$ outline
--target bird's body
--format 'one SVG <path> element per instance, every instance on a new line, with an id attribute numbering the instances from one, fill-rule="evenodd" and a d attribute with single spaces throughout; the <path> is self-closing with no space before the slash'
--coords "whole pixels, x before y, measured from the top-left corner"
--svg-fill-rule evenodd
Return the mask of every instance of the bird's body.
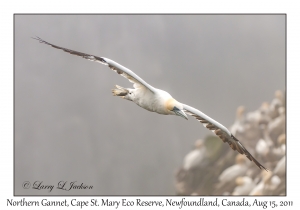
<path id="1" fill-rule="evenodd" d="M 197 168 L 201 168 L 205 163 L 206 151 L 207 151 L 205 146 L 204 145 L 203 140 L 200 139 L 195 142 L 195 149 L 190 152 L 185 156 L 183 164 L 183 169 L 187 171 L 190 170 Z"/>
<path id="2" fill-rule="evenodd" d="M 272 119 L 273 119 L 279 116 L 280 112 L 279 114 L 279 109 L 280 107 L 284 107 L 284 102 L 283 95 L 282 91 L 278 90 L 275 93 L 275 97 L 272 101 L 270 105 L 270 110 L 269 114 Z"/>
<path id="3" fill-rule="evenodd" d="M 279 112 L 279 116 L 272 120 L 268 125 L 268 131 L 270 136 L 274 143 L 276 141 L 281 134 L 285 133 L 285 128 L 286 120 L 285 109 L 284 107 L 280 107 L 278 110 Z"/>
<path id="4" fill-rule="evenodd" d="M 273 175 L 266 183 L 263 190 L 263 195 L 277 195 L 273 193 L 275 192 L 275 191 L 279 186 L 282 182 L 281 180 L 277 175 Z"/>
<path id="5" fill-rule="evenodd" d="M 247 165 L 243 164 L 236 164 L 234 165 L 229 167 L 223 171 L 219 177 L 219 181 L 222 183 L 228 183 L 232 181 L 232 180 L 237 178 L 238 176 L 242 176 L 246 173 L 248 168 Z"/>
<path id="6" fill-rule="evenodd" d="M 196 149 L 192 151 L 185 156 L 184 161 L 183 167 L 185 170 L 189 170 L 197 167 L 200 166 L 200 165 L 204 158 L 204 148 L 200 149 Z"/>
<path id="7" fill-rule="evenodd" d="M 236 183 L 237 185 L 233 191 L 232 195 L 248 195 L 250 192 L 255 186 L 255 184 L 251 178 L 247 176 L 242 176 L 244 177 L 239 177 L 236 179 Z"/>
<path id="8" fill-rule="evenodd" d="M 159 113 L 157 114 L 170 115 L 174 114 L 170 110 L 166 108 L 170 102 L 171 104 L 173 100 L 174 100 L 172 96 L 168 93 L 162 90 L 158 89 L 157 88 L 155 93 L 154 93 L 148 90 L 140 89 L 134 89 L 133 92 L 133 96 L 134 94 L 132 101 L 138 105 L 139 106 L 149 111 Z"/>
<path id="9" fill-rule="evenodd" d="M 235 183 L 231 180 L 235 180 L 238 177 L 243 176 L 245 175 L 248 169 L 248 164 L 247 166 L 246 158 L 242 155 L 238 154 L 236 157 L 236 164 L 233 165 L 227 168 L 220 174 L 218 178 L 218 182 L 216 185 L 215 195 L 220 195 L 221 193 L 219 192 L 223 192 L 225 191 L 230 192 L 234 189 L 235 185 Z"/>
<path id="10" fill-rule="evenodd" d="M 220 174 L 219 178 L 218 178 L 220 182 L 229 182 L 233 179 L 232 178 L 236 179 L 237 177 L 242 176 L 246 173 L 247 169 L 247 164 L 245 159 L 244 156 L 238 155 L 236 157 L 236 164 L 231 166 L 227 168 Z"/>
<path id="11" fill-rule="evenodd" d="M 237 108 L 236 115 L 236 119 L 234 123 L 231 127 L 230 130 L 232 134 L 236 136 L 237 134 L 242 133 L 243 133 L 245 129 L 243 125 L 245 120 L 245 108 L 244 106 L 240 106 Z"/>
<path id="12" fill-rule="evenodd" d="M 262 157 L 266 157 L 269 152 L 269 147 L 266 141 L 267 140 L 261 139 L 257 142 L 257 144 L 255 149 L 257 153 L 258 154 L 262 156 Z"/>
<path id="13" fill-rule="evenodd" d="M 270 173 L 265 173 L 265 171 L 262 171 L 261 176 L 262 177 L 258 180 L 256 180 L 260 182 L 253 188 L 249 194 L 249 195 L 256 196 L 260 195 L 264 195 L 263 191 L 266 185 L 266 184 L 268 181 L 272 176 L 272 174 Z"/>
<path id="14" fill-rule="evenodd" d="M 202 123 L 205 127 L 209 129 L 222 139 L 223 143 L 228 143 L 233 150 L 236 150 L 240 153 L 246 155 L 249 160 L 254 162 L 260 169 L 262 168 L 266 170 L 266 168 L 259 163 L 248 151 L 241 143 L 241 142 L 232 135 L 228 129 L 221 124 L 214 120 L 209 117 L 200 111 L 192 107 L 185 104 L 181 103 L 176 100 L 167 92 L 153 87 L 142 79 L 132 71 L 110 59 L 79 52 L 51 44 L 37 37 L 33 39 L 35 39 L 42 43 L 46 44 L 74 55 L 80 56 L 88 60 L 100 63 L 108 66 L 112 70 L 124 77 L 134 84 L 134 89 L 130 88 L 124 88 L 117 85 L 115 89 L 112 90 L 114 96 L 119 96 L 135 103 L 139 106 L 149 111 L 154 112 L 165 115 L 176 115 L 188 119 L 187 114 L 192 116 Z"/>
<path id="15" fill-rule="evenodd" d="M 286 172 L 286 158 L 284 155 L 279 161 L 276 166 L 274 170 L 274 174 L 278 175 L 279 176 L 285 176 Z"/>

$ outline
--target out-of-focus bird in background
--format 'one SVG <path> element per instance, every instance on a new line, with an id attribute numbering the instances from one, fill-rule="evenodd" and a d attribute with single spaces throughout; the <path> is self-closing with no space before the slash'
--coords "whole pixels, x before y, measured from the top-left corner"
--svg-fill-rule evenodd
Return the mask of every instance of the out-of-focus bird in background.
<path id="1" fill-rule="evenodd" d="M 176 189 L 178 194 L 190 194 L 195 193 L 194 191 L 197 185 L 196 182 L 197 182 L 197 178 L 201 177 L 204 171 L 207 164 L 207 149 L 205 145 L 204 140 L 200 139 L 199 139 L 197 140 L 196 140 L 194 145 L 194 149 L 187 154 L 184 159 L 182 167 L 177 171 L 176 176 Z"/>
<path id="2" fill-rule="evenodd" d="M 242 126 L 244 122 L 245 118 L 245 107 L 243 106 L 239 106 L 236 111 L 236 118 L 234 123 L 231 127 L 230 129 L 231 133 L 235 136 L 237 136 L 242 133 L 244 132 L 244 126 Z"/>
<path id="3" fill-rule="evenodd" d="M 183 164 L 183 169 L 187 171 L 196 168 L 201 167 L 204 163 L 205 158 L 206 154 L 206 149 L 204 145 L 204 143 L 202 139 L 200 139 L 195 142 L 195 149 L 193 150 L 185 156 Z"/>
<path id="4" fill-rule="evenodd" d="M 255 187 L 255 184 L 251 177 L 246 176 L 242 176 L 244 177 L 237 177 L 235 181 L 236 185 L 237 185 L 234 189 L 232 195 L 248 195 L 253 188 Z"/>
<path id="5" fill-rule="evenodd" d="M 193 116 L 207 128 L 216 134 L 224 143 L 228 143 L 231 148 L 246 156 L 249 160 L 254 162 L 259 168 L 267 170 L 264 166 L 255 159 L 241 143 L 228 129 L 218 122 L 209 117 L 200 111 L 188 105 L 179 102 L 173 98 L 170 94 L 165 91 L 155 88 L 146 82 L 133 72 L 127 68 L 107 58 L 92 55 L 72 50 L 55 45 L 45 41 L 38 37 L 33 38 L 44 44 L 49 45 L 57 49 L 60 49 L 71 54 L 79 56 L 91 61 L 94 61 L 108 66 L 112 70 L 124 77 L 134 84 L 134 89 L 130 88 L 126 88 L 116 85 L 116 88 L 112 90 L 114 96 L 119 96 L 124 99 L 132 101 L 141 107 L 149 111 L 165 115 L 176 115 L 188 119 L 187 114 Z"/>
<path id="6" fill-rule="evenodd" d="M 271 121 L 268 125 L 268 131 L 271 138 L 274 142 L 276 141 L 279 136 L 283 133 L 285 133 L 285 125 L 286 121 L 285 116 L 285 109 L 284 107 L 280 107 L 278 110 L 279 114 L 279 116 L 278 116 Z"/>
<path id="7" fill-rule="evenodd" d="M 218 180 L 219 182 L 217 183 L 216 188 L 215 195 L 220 195 L 224 194 L 220 192 L 231 192 L 234 187 L 235 187 L 235 183 L 234 181 L 237 177 L 242 176 L 243 176 L 246 174 L 248 167 L 248 165 L 245 157 L 239 154 L 236 157 L 235 164 L 227 168 L 219 175 Z"/>
<path id="8" fill-rule="evenodd" d="M 272 101 L 270 105 L 270 109 L 269 114 L 272 119 L 273 119 L 279 116 L 279 109 L 280 107 L 284 107 L 284 98 L 283 94 L 281 90 L 276 90 L 274 95 L 275 97 Z"/>

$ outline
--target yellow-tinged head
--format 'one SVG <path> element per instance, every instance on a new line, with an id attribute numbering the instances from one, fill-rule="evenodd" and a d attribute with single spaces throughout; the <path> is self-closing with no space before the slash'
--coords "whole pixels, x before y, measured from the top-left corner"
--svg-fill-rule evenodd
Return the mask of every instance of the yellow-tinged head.
<path id="1" fill-rule="evenodd" d="M 236 115 L 236 119 L 241 120 L 242 120 L 243 117 L 245 113 L 245 107 L 244 106 L 240 106 L 237 108 Z"/>
<path id="2" fill-rule="evenodd" d="M 170 112 L 174 114 L 184 118 L 188 120 L 188 118 L 183 109 L 183 105 L 177 101 L 173 98 L 171 98 L 167 100 L 165 104 L 166 109 Z"/>
<path id="3" fill-rule="evenodd" d="M 275 97 L 281 100 L 283 99 L 283 94 L 281 90 L 276 90 L 274 96 L 275 94 Z"/>
<path id="4" fill-rule="evenodd" d="M 240 177 L 237 177 L 235 181 L 236 183 L 236 185 L 240 186 L 244 184 L 244 180 L 243 177 L 239 176 Z"/>
<path id="5" fill-rule="evenodd" d="M 237 164 L 244 164 L 245 163 L 247 159 L 245 158 L 247 157 L 241 154 L 237 154 L 236 159 L 235 160 Z"/>
<path id="6" fill-rule="evenodd" d="M 282 133 L 279 137 L 278 135 L 277 142 L 278 143 L 281 145 L 286 143 L 286 136 L 284 132 L 283 135 Z"/>
<path id="7" fill-rule="evenodd" d="M 204 141 L 201 139 L 199 139 L 195 141 L 194 145 L 196 149 L 201 149 L 203 146 L 204 145 Z"/>

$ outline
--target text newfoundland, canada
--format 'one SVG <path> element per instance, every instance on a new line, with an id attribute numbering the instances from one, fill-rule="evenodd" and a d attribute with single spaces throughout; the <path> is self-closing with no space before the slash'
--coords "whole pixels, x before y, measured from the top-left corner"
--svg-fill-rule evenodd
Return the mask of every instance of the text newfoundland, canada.
<path id="1" fill-rule="evenodd" d="M 147 199 L 141 198 L 132 199 L 128 198 L 114 199 L 105 198 L 99 199 L 77 199 L 73 198 L 65 199 L 47 199 L 43 199 L 37 200 L 24 198 L 20 199 L 7 199 L 7 206 L 55 206 L 74 207 L 78 207 L 83 208 L 91 206 L 100 207 L 109 207 L 115 209 L 126 207 L 131 207 L 135 206 L 140 207 L 170 207 L 176 209 L 184 209 L 188 207 L 216 207 L 228 206 L 230 207 L 237 206 L 240 208 L 244 209 L 244 207 L 259 207 L 265 209 L 269 207 L 274 208 L 279 207 L 277 206 L 292 207 L 293 205 L 293 201 L 288 201 L 284 200 L 280 201 L 273 200 L 269 200 L 269 198 L 263 198 L 259 199 L 255 198 L 238 198 L 234 197 L 230 198 L 200 198 L 191 197 L 187 198 L 151 198 Z"/>

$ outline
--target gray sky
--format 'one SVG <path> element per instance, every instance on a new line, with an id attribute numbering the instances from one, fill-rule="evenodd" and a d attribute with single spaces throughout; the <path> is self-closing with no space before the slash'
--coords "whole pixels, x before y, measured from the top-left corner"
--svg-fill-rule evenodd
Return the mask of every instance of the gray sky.
<path id="1" fill-rule="evenodd" d="M 279 15 L 93 15 L 15 15 L 15 194 L 53 195 L 62 194 L 113 195 L 157 195 L 174 194 L 173 179 L 176 168 L 181 164 L 184 156 L 190 149 L 196 139 L 202 138 L 211 133 L 191 117 L 188 121 L 178 117 L 159 115 L 142 109 L 131 102 L 112 96 L 111 89 L 117 84 L 124 87 L 133 87 L 130 83 L 103 65 L 80 58 L 42 44 L 30 38 L 36 35 L 51 43 L 74 50 L 109 58 L 130 69 L 153 86 L 167 91 L 179 101 L 193 106 L 228 127 L 234 122 L 236 108 L 240 105 L 244 105 L 248 111 L 256 110 L 263 101 L 270 101 L 277 89 L 285 90 L 285 15 Z M 50 193 L 45 190 L 24 190 L 21 185 L 25 181 L 33 182 L 37 180 L 56 186 L 60 180 L 76 182 L 94 186 L 93 190 L 69 191 L 54 190 Z"/>

